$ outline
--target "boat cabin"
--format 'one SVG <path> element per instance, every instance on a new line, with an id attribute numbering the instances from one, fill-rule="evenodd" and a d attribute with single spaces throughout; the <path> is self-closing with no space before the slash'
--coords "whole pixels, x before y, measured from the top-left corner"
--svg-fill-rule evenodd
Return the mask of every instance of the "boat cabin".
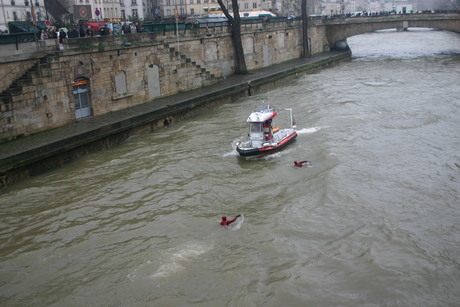
<path id="1" fill-rule="evenodd" d="M 252 145 L 256 147 L 260 146 L 264 143 L 271 142 L 273 138 L 273 131 L 272 122 L 273 118 L 277 115 L 277 113 L 269 110 L 263 111 L 255 112 L 251 113 L 247 120 L 249 124 L 249 137 L 252 141 Z"/>

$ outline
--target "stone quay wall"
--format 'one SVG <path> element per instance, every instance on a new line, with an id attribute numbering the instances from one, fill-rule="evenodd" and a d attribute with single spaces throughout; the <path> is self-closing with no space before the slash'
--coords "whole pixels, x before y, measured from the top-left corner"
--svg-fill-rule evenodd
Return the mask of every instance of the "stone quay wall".
<path id="1" fill-rule="evenodd" d="M 182 120 L 189 118 L 207 110 L 219 104 L 233 102 L 242 97 L 254 95 L 271 90 L 275 87 L 287 84 L 302 75 L 315 72 L 350 58 L 351 52 L 332 52 L 319 55 L 309 58 L 299 58 L 276 65 L 256 70 L 250 74 L 242 76 L 234 75 L 221 82 L 205 87 L 150 101 L 144 104 L 135 106 L 126 110 L 108 113 L 44 132 L 0 144 L 0 187 L 10 185 L 20 181 L 25 178 L 43 173 L 71 162 L 89 153 L 110 148 L 124 142 L 129 136 L 145 133 L 151 133 Z"/>
<path id="2" fill-rule="evenodd" d="M 233 49 L 228 27 L 210 27 L 175 31 L 153 32 L 127 35 L 69 39 L 61 47 L 56 41 L 38 42 L 30 54 L 23 50 L 19 52 L 16 60 L 10 56 L 0 66 L 0 143 L 24 136 L 69 124 L 88 116 L 97 116 L 147 102 L 155 99 L 206 86 L 222 80 L 234 72 L 234 60 Z M 300 23 L 284 22 L 282 23 L 264 23 L 244 25 L 242 36 L 247 65 L 249 70 L 265 67 L 297 58 L 301 56 L 302 40 Z M 82 115 L 80 104 L 88 102 L 87 113 Z M 79 101 L 81 95 L 86 95 L 85 101 Z"/>

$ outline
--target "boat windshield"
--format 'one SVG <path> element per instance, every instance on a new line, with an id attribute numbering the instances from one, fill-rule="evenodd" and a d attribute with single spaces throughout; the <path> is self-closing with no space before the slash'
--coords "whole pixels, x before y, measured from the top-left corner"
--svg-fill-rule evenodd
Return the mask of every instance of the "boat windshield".
<path id="1" fill-rule="evenodd" d="M 262 123 L 258 123 L 260 122 L 256 123 L 251 123 L 250 126 L 250 132 L 253 133 L 257 133 L 262 132 Z"/>

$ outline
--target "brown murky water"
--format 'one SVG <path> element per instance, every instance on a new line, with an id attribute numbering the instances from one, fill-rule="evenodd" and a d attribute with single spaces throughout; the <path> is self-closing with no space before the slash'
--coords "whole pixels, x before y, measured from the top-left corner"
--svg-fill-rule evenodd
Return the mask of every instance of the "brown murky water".
<path id="1" fill-rule="evenodd" d="M 413 30 L 408 32 L 380 32 L 349 38 L 353 60 L 302 78 L 288 86 L 212 109 L 207 113 L 152 134 L 134 137 L 120 147 L 93 154 L 65 167 L 5 189 L 0 193 L 0 299 L 3 306 L 424 306 L 456 306 L 460 300 L 460 81 L 460 35 L 447 32 Z M 232 142 L 247 131 L 244 122 L 249 112 L 268 103 L 280 108 L 294 107 L 299 134 L 296 142 L 275 155 L 253 159 L 241 159 L 232 148 Z M 234 227 L 222 230 L 217 221 L 221 215 L 235 215 L 240 213 L 244 216 Z M 311 168 L 292 168 L 292 162 L 301 159 L 312 160 Z"/>

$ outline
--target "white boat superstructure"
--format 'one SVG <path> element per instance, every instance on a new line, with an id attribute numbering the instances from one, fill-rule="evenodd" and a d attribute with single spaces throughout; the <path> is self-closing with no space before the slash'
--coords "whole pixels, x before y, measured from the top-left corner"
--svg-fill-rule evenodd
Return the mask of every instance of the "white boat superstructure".
<path id="1" fill-rule="evenodd" d="M 297 136 L 295 128 L 295 122 L 293 117 L 291 108 L 285 110 L 290 112 L 290 128 L 282 128 L 279 126 L 273 126 L 273 119 L 279 114 L 270 105 L 266 109 L 251 113 L 247 120 L 249 127 L 248 140 L 237 142 L 237 150 L 241 156 L 248 156 L 270 154 L 282 148 L 292 142 Z"/>

